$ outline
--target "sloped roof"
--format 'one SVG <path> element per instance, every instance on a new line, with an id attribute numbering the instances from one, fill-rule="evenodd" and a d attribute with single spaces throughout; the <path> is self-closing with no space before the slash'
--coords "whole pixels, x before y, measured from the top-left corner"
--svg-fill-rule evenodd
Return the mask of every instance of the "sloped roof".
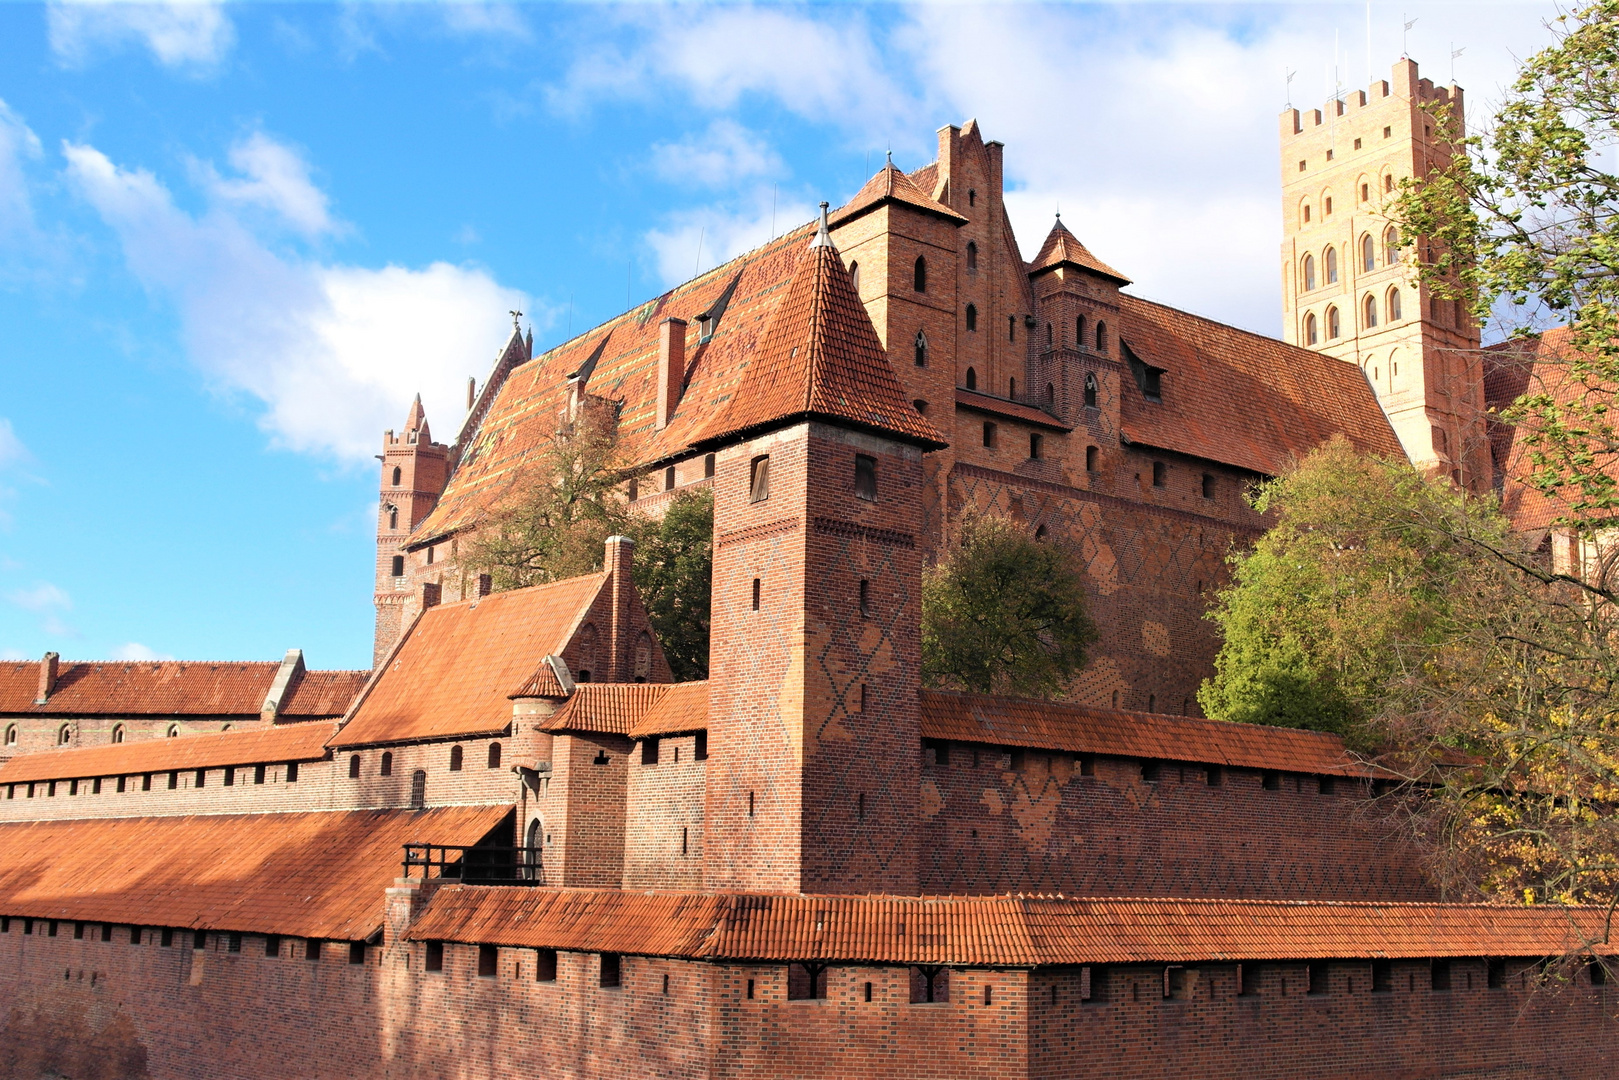
<path id="1" fill-rule="evenodd" d="M 1123 285 L 1130 284 L 1130 280 L 1097 258 L 1063 225 L 1059 215 L 1035 259 L 1028 265 L 1028 274 L 1033 277 L 1063 265 L 1070 265 L 1108 277 Z"/>
<path id="2" fill-rule="evenodd" d="M 1576 374 L 1571 367 L 1578 358 L 1571 344 L 1572 332 L 1564 326 L 1529 339 L 1513 339 L 1488 347 L 1484 352 L 1486 407 L 1495 413 L 1505 409 L 1524 394 L 1546 394 L 1562 405 L 1613 403 L 1614 388 Z M 1520 426 L 1508 425 L 1493 417 L 1490 424 L 1493 462 L 1502 477 L 1501 506 L 1517 532 L 1545 529 L 1571 510 L 1567 501 L 1539 490 L 1524 482 L 1535 471 L 1527 438 L 1534 430 L 1532 421 Z M 1593 446 L 1596 466 L 1619 479 L 1619 457 L 1598 444 Z"/>
<path id="3" fill-rule="evenodd" d="M 1298 902 L 1200 899 L 1071 899 L 1039 896 L 933 897 L 643 893 L 581 889 L 470 888 L 452 885 L 439 890 L 409 933 L 413 939 L 752 961 L 816 961 L 1026 967 L 1076 964 L 1506 956 L 1535 957 L 1585 950 L 1601 936 L 1601 910 L 1447 904 Z"/>
<path id="4" fill-rule="evenodd" d="M 568 696 L 550 665 L 542 660 L 531 677 L 509 697 L 548 697 L 563 698 Z"/>
<path id="5" fill-rule="evenodd" d="M 101 819 L 0 824 L 0 913 L 13 916 L 278 934 L 326 939 L 363 940 L 381 928 L 384 891 L 401 872 L 402 846 L 409 841 L 472 846 L 512 812 L 506 805 L 427 809 Z"/>
<path id="6" fill-rule="evenodd" d="M 1206 719 L 1099 709 L 1063 703 L 987 695 L 924 690 L 921 694 L 921 727 L 923 737 L 994 745 L 1326 775 L 1366 775 L 1373 770 L 1347 753 L 1340 738 L 1328 733 Z"/>
<path id="7" fill-rule="evenodd" d="M 1337 433 L 1343 433 L 1360 452 L 1404 460 L 1404 452 L 1363 372 L 1353 364 L 1209 320 L 1157 303 L 1123 294 L 1118 298 L 1124 319 L 1116 334 L 1143 363 L 1165 370 L 1161 403 L 1148 401 L 1127 374 L 1122 389 L 1121 427 L 1127 440 L 1244 468 L 1265 475 L 1277 475 L 1295 458 L 1301 457 Z"/>
<path id="8" fill-rule="evenodd" d="M 578 684 L 568 701 L 539 726 L 546 731 L 579 731 L 628 735 L 634 725 L 669 689 L 668 684 L 602 683 Z"/>
<path id="9" fill-rule="evenodd" d="M 629 733 L 633 739 L 705 730 L 708 726 L 709 685 L 706 680 L 668 685 L 666 693 L 635 722 Z"/>
<path id="10" fill-rule="evenodd" d="M 326 756 L 326 742 L 338 728 L 336 722 L 315 722 L 173 738 L 151 738 L 133 742 L 20 755 L 0 764 L 0 784 L 127 775 L 321 759 Z"/>
<path id="11" fill-rule="evenodd" d="M 599 573 L 430 608 L 421 616 L 330 746 L 349 746 L 498 733 L 511 723 L 511 695 L 527 682 L 545 655 L 561 653 L 609 575 Z"/>
<path id="12" fill-rule="evenodd" d="M 955 391 L 955 400 L 958 407 L 1067 433 L 1073 429 L 1050 414 L 1036 407 L 964 389 L 958 387 Z"/>
<path id="13" fill-rule="evenodd" d="M 64 661 L 59 664 L 55 686 L 46 705 L 34 704 L 39 687 L 40 661 L 0 661 L 0 714 L 131 716 L 150 715 L 250 716 L 256 719 L 280 667 L 280 662 L 104 661 Z M 304 671 L 284 705 L 281 716 L 341 716 L 371 673 L 363 671 Z"/>
<path id="14" fill-rule="evenodd" d="M 833 420 L 888 434 L 931 449 L 946 445 L 936 430 L 911 405 L 841 259 L 829 240 L 807 246 L 764 332 L 740 384 L 726 408 L 703 433 L 703 440 L 714 440 L 799 419 Z"/>
<path id="15" fill-rule="evenodd" d="M 961 224 L 969 221 L 966 217 L 936 200 L 910 177 L 889 162 L 868 180 L 850 201 L 831 215 L 830 223 L 835 226 L 848 222 L 883 205 L 897 202 L 953 223 Z"/>

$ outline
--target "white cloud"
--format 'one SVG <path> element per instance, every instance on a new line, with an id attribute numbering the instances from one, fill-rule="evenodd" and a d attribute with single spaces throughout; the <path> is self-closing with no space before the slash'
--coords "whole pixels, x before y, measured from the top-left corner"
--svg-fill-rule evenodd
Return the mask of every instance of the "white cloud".
<path id="1" fill-rule="evenodd" d="M 95 53 L 117 51 L 131 44 L 147 48 L 158 62 L 169 68 L 209 69 L 220 63 L 235 41 L 234 27 L 224 13 L 222 0 L 183 0 L 166 3 L 129 2 L 125 0 L 53 0 L 48 9 L 48 32 L 51 48 L 62 63 L 79 67 L 89 62 Z"/>
<path id="2" fill-rule="evenodd" d="M 31 202 L 23 162 L 40 158 L 42 153 L 39 139 L 24 121 L 4 101 L 0 99 L 0 237 L 33 231 L 34 221 Z"/>
<path id="3" fill-rule="evenodd" d="M 439 6 L 445 26 L 457 33 L 467 35 L 492 35 L 522 42 L 531 41 L 534 35 L 515 4 L 474 2 L 470 0 L 451 0 Z"/>
<path id="4" fill-rule="evenodd" d="M 652 148 L 652 166 L 660 176 L 670 181 L 716 187 L 727 186 L 761 175 L 781 174 L 784 170 L 783 162 L 768 144 L 733 120 L 722 118 L 714 121 L 704 133 L 689 135 L 678 142 L 655 144 Z"/>
<path id="5" fill-rule="evenodd" d="M 137 642 L 129 642 L 113 648 L 110 653 L 110 659 L 117 661 L 170 661 L 176 659 L 172 655 L 160 653 L 145 645 Z"/>
<path id="6" fill-rule="evenodd" d="M 9 594 L 8 598 L 13 605 L 38 614 L 59 610 L 71 610 L 72 606 L 71 599 L 65 591 L 48 582 L 41 581 L 29 588 L 15 590 Z"/>
<path id="7" fill-rule="evenodd" d="M 210 165 L 199 166 L 204 185 L 214 198 L 227 203 L 269 209 L 305 235 L 312 236 L 337 231 L 339 227 L 330 214 L 327 195 L 311 182 L 309 166 L 296 150 L 259 132 L 232 145 L 228 155 L 231 166 L 241 174 L 241 178 L 224 178 Z"/>
<path id="8" fill-rule="evenodd" d="M 0 417 L 0 472 L 30 459 L 30 455 L 26 447 L 16 435 L 9 418 Z"/>
<path id="9" fill-rule="evenodd" d="M 483 269 L 438 262 L 421 269 L 392 266 L 376 269 L 318 262 L 272 251 L 225 205 L 194 216 L 177 208 L 167 189 L 150 172 L 120 168 L 92 146 L 65 144 L 69 179 L 119 236 L 127 262 L 146 289 L 176 306 L 192 361 L 223 391 L 248 393 L 265 405 L 261 423 L 278 445 L 362 464 L 375 452 L 383 429 L 400 425 L 414 393 L 421 392 L 438 439 L 452 438 L 464 414 L 464 385 L 468 374 L 483 375 L 509 332 L 505 313 L 514 307 L 533 311 L 524 294 L 499 284 Z"/>
<path id="10" fill-rule="evenodd" d="M 815 214 L 809 206 L 796 200 L 777 202 L 772 215 L 772 192 L 767 188 L 752 193 L 746 202 L 735 205 L 722 205 L 683 211 L 669 216 L 662 227 L 648 231 L 643 238 L 653 251 L 659 276 L 668 285 L 678 284 L 735 256 L 767 242 L 773 231 L 778 234 L 803 223 Z"/>

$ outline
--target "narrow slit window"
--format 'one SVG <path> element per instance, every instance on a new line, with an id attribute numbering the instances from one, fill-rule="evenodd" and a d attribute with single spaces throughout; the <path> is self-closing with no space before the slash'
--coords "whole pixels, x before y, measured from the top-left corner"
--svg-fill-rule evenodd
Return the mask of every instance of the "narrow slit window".
<path id="1" fill-rule="evenodd" d="M 1029 440 L 1029 457 L 1032 459 L 1040 459 L 1042 456 L 1043 444 L 1043 436 L 1038 433 L 1031 433 Z"/>
<path id="2" fill-rule="evenodd" d="M 757 611 L 761 609 L 761 579 L 755 577 L 752 581 L 752 610 Z"/>
<path id="3" fill-rule="evenodd" d="M 1097 469 L 1099 448 L 1093 445 L 1086 446 L 1085 457 L 1085 468 L 1088 473 L 1094 473 Z"/>

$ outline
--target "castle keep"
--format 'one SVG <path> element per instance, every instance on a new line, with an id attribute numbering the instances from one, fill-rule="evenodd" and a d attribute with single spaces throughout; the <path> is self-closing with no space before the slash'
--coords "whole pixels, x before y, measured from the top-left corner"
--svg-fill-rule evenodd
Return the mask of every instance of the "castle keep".
<path id="1" fill-rule="evenodd" d="M 1229 549 L 1264 528 L 1241 491 L 1334 434 L 1488 487 L 1496 458 L 1472 453 L 1485 390 L 1467 386 L 1466 328 L 1430 326 L 1432 305 L 1383 257 L 1372 189 L 1358 211 L 1337 167 L 1408 176 L 1429 86 L 1403 61 L 1394 83 L 1343 106 L 1343 138 L 1284 114 L 1284 159 L 1311 167 L 1309 228 L 1289 226 L 1286 274 L 1331 250 L 1338 277 L 1287 292 L 1289 339 L 1338 310 L 1337 335 L 1276 342 L 1145 300 L 1059 222 L 1026 262 L 1001 208 L 1001 149 L 970 124 L 940 130 L 938 161 L 908 173 L 886 164 L 844 207 L 542 354 L 515 329 L 453 442 L 435 443 L 419 403 L 382 448 L 374 671 L 307 672 L 298 653 L 279 665 L 64 665 L 56 658 L 0 666 L 8 758 L 0 764 L 0 1061 L 16 1076 L 582 1077 L 1597 1076 L 1618 1047 L 1600 913 L 1446 903 L 1407 836 L 1392 777 L 1325 734 L 1199 718 L 1192 695 L 1217 646 L 1201 616 Z M 501 593 L 459 563 L 460 550 L 558 430 L 589 416 L 610 418 L 635 466 L 624 497 L 653 514 L 682 490 L 711 487 L 715 506 L 710 678 L 675 684 L 633 583 L 634 543 L 608 539 L 600 572 Z M 1015 520 L 1080 561 L 1103 637 L 1098 658 L 1061 703 L 927 690 L 920 685 L 920 576 L 957 520 L 973 510 Z M 1367 125 L 1392 132 L 1376 163 L 1339 150 Z M 1376 266 L 1345 281 L 1341 267 L 1366 233 Z M 1352 226 L 1314 228 L 1325 188 Z M 1376 328 L 1345 321 L 1366 294 L 1378 303 Z M 1409 383 L 1379 385 L 1397 353 Z M 1549 979 L 1545 958 L 1565 956 L 1571 978 Z"/>

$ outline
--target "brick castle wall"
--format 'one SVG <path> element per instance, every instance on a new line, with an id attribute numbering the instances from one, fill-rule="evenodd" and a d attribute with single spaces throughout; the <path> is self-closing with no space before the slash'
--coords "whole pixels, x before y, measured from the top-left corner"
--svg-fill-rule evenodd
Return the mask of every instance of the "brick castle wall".
<path id="1" fill-rule="evenodd" d="M 697 739 L 693 734 L 660 738 L 657 763 L 642 764 L 643 749 L 639 744 L 631 754 L 627 770 L 623 885 L 625 889 L 660 889 L 701 890 L 705 830 L 703 820 L 707 763 L 696 759 Z"/>

